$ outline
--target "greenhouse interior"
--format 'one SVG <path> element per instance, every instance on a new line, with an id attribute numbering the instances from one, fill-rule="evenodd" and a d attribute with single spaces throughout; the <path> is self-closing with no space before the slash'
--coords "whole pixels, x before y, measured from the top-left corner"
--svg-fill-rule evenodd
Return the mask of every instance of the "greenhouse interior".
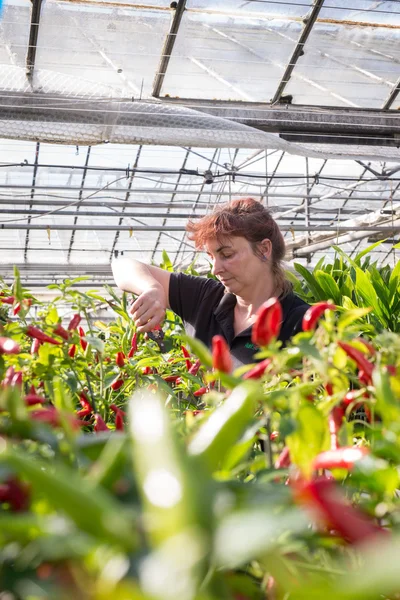
<path id="1" fill-rule="evenodd" d="M 400 340 L 400 0 L 118 0 L 4 0 L 0 8 L 0 574 L 0 598 L 10 600 L 394 600 L 400 596 Z M 240 228 L 221 229 L 240 199 L 255 210 L 258 218 L 240 215 Z M 273 231 L 281 231 L 286 251 L 279 257 Z M 197 244 L 211 222 L 218 236 Z M 272 216 L 274 229 L 260 229 Z"/>

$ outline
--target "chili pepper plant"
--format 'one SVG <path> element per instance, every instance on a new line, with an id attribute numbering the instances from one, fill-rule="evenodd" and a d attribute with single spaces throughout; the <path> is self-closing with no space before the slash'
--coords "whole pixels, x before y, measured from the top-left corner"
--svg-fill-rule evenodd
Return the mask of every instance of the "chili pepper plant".
<path id="1" fill-rule="evenodd" d="M 365 330 L 366 318 L 375 309 L 367 306 L 343 309 L 334 297 L 311 307 L 304 318 L 303 329 L 284 349 L 278 341 L 281 313 L 278 301 L 269 301 L 259 311 L 253 337 L 258 348 L 253 364 L 234 369 L 227 344 L 217 336 L 210 351 L 199 341 L 186 336 L 178 319 L 170 312 L 158 335 L 138 335 L 129 315 L 129 297 L 110 288 L 83 293 L 75 288 L 73 279 L 53 288 L 58 297 L 44 304 L 22 287 L 17 270 L 13 286 L 0 289 L 3 323 L 0 330 L 0 575 L 2 593 L 17 600 L 42 599 L 201 600 L 287 599 L 362 600 L 399 597 L 400 581 L 397 559 L 399 547 L 400 385 L 400 336 L 394 332 Z M 95 318 L 100 305 L 111 309 L 115 318 L 106 322 Z"/>

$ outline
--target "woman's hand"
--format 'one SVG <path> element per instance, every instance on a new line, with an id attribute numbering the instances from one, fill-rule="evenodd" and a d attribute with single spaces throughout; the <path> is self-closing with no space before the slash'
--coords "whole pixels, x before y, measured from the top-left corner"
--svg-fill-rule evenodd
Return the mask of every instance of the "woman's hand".
<path id="1" fill-rule="evenodd" d="M 129 311 L 135 323 L 138 332 L 149 332 L 162 323 L 165 317 L 167 302 L 165 291 L 161 285 L 155 285 L 144 292 L 142 292 L 132 305 Z"/>

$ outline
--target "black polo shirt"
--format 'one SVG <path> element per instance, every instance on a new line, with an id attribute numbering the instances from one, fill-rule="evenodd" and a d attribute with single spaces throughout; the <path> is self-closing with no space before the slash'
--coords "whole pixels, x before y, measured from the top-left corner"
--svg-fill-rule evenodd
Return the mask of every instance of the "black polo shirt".
<path id="1" fill-rule="evenodd" d="M 223 336 L 229 344 L 235 367 L 254 362 L 253 354 L 259 349 L 251 343 L 251 326 L 247 328 L 235 336 L 234 329 L 234 308 L 236 304 L 236 296 L 231 293 L 225 292 L 225 287 L 219 282 L 213 279 L 192 276 L 181 273 L 172 273 L 170 278 L 169 295 L 169 303 L 171 308 L 183 321 L 188 334 L 199 339 L 210 348 L 212 337 L 218 334 Z M 283 297 L 280 297 L 283 313 L 283 320 L 279 338 L 284 343 L 301 330 L 302 318 L 309 305 L 293 293 L 289 293 Z"/>

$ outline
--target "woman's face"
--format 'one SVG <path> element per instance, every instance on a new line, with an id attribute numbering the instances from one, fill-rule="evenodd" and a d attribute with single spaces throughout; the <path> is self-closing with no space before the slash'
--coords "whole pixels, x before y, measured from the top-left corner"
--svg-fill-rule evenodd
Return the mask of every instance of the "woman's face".
<path id="1" fill-rule="evenodd" d="M 237 295 L 248 294 L 254 286 L 260 279 L 270 276 L 270 272 L 268 263 L 263 261 L 259 256 L 255 255 L 252 247 L 246 238 L 237 236 L 233 236 L 217 240 L 213 239 L 208 242 L 206 246 L 206 251 L 212 262 L 212 272 L 221 282 L 226 287 L 228 291 Z M 260 245 L 260 250 L 266 259 L 270 258 L 271 252 L 271 244 L 270 240 L 264 240 Z"/>

